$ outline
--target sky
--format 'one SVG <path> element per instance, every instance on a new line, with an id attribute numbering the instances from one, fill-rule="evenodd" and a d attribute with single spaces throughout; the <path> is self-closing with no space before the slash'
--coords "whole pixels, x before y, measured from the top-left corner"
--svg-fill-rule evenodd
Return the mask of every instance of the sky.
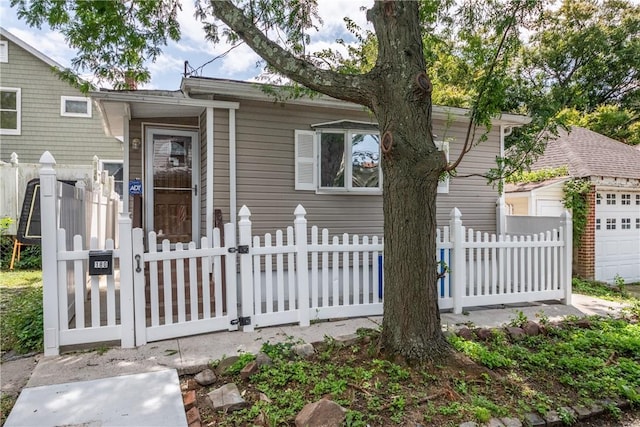
<path id="1" fill-rule="evenodd" d="M 182 36 L 179 42 L 170 42 L 156 62 L 148 65 L 151 75 L 151 82 L 139 88 L 144 89 L 159 89 L 174 90 L 179 88 L 184 69 L 184 62 L 188 61 L 191 67 L 196 68 L 228 50 L 230 46 L 223 43 L 216 45 L 205 41 L 204 33 L 199 22 L 194 19 L 193 0 L 183 0 L 179 21 L 181 25 Z M 366 21 L 365 12 L 360 7 L 370 7 L 374 0 L 318 0 L 319 13 L 324 22 L 319 32 L 311 34 L 310 52 L 328 48 L 344 51 L 335 41 L 340 37 L 349 42 L 352 38 L 346 29 L 343 19 L 346 15 L 363 28 L 373 29 Z M 75 55 L 75 51 L 67 46 L 63 35 L 44 26 L 40 29 L 30 27 L 18 18 L 15 10 L 11 8 L 9 0 L 0 0 L 0 26 L 62 65 L 71 66 L 71 60 Z M 241 45 L 204 68 L 201 75 L 208 77 L 225 78 L 250 81 L 255 79 L 263 70 L 255 65 L 260 59 L 247 45 Z M 84 78 L 90 78 L 80 70 L 79 74 Z"/>

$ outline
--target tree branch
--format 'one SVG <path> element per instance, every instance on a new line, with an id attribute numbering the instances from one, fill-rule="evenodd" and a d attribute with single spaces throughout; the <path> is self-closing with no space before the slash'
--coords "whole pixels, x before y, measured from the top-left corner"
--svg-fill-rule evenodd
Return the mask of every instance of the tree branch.
<path id="1" fill-rule="evenodd" d="M 371 107 L 373 87 L 371 80 L 366 74 L 360 75 L 347 75 L 321 69 L 311 63 L 296 56 L 268 38 L 242 11 L 228 0 L 211 0 L 210 4 L 214 15 L 223 22 L 272 67 L 280 73 L 294 80 L 311 89 L 335 98 Z"/>

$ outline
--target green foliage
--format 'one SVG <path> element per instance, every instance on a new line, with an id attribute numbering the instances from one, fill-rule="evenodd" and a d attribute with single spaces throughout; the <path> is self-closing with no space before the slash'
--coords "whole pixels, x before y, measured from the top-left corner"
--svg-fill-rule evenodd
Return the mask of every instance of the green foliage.
<path id="1" fill-rule="evenodd" d="M 475 361 L 491 369 L 498 368 L 507 368 L 513 365 L 513 360 L 509 359 L 498 352 L 490 350 L 485 346 L 477 342 L 464 340 L 464 339 L 454 335 L 449 338 L 449 341 L 455 349 L 463 353 Z"/>
<path id="2" fill-rule="evenodd" d="M 0 316 L 1 346 L 3 351 L 12 349 L 19 353 L 25 353 L 33 351 L 42 351 L 43 341 L 43 322 L 42 289 L 41 285 L 24 288 L 19 292 L 13 293 L 10 298 L 2 303 L 2 311 Z"/>
<path id="3" fill-rule="evenodd" d="M 576 178 L 565 182 L 563 189 L 563 203 L 564 207 L 572 212 L 573 226 L 573 243 L 576 247 L 580 245 L 581 238 L 584 233 L 586 227 L 588 211 L 588 206 L 586 196 L 591 189 L 591 185 L 589 181 L 584 179 Z"/>
<path id="4" fill-rule="evenodd" d="M 578 126 L 583 127 L 630 145 L 635 145 L 640 144 L 640 117 L 634 109 L 627 108 L 623 108 L 617 105 L 599 105 L 592 111 L 580 111 L 575 108 L 566 108 L 558 113 L 558 118 L 568 125 Z"/>
<path id="5" fill-rule="evenodd" d="M 523 327 L 528 321 L 529 320 L 523 311 L 519 310 L 515 311 L 516 317 L 510 320 L 509 325 L 509 326 L 516 327 Z"/>
<path id="6" fill-rule="evenodd" d="M 568 176 L 569 172 L 567 166 L 563 166 L 556 168 L 545 168 L 533 171 L 519 171 L 506 178 L 506 182 L 511 183 L 521 183 L 542 182 L 554 178 Z"/>
<path id="7" fill-rule="evenodd" d="M 625 300 L 628 298 L 628 294 L 622 289 L 618 287 L 613 287 L 605 283 L 580 279 L 581 278 L 573 278 L 572 283 L 573 292 L 577 293 L 594 296 L 605 299 L 617 301 Z"/>
<path id="8" fill-rule="evenodd" d="M 240 373 L 245 366 L 252 361 L 255 360 L 256 356 L 250 353 L 242 353 L 238 356 L 238 360 L 231 365 L 227 370 L 226 373 L 232 374 L 236 374 Z"/>

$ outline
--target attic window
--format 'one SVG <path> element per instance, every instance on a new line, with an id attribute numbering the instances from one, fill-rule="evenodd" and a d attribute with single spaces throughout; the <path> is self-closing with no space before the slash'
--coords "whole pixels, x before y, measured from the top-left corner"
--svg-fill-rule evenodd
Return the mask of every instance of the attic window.
<path id="1" fill-rule="evenodd" d="M 61 116 L 72 117 L 76 117 L 91 118 L 92 114 L 91 102 L 90 98 L 85 97 L 65 96 L 61 96 Z"/>
<path id="2" fill-rule="evenodd" d="M 7 63 L 8 61 L 8 42 L 6 41 L 0 41 L 0 63 Z"/>

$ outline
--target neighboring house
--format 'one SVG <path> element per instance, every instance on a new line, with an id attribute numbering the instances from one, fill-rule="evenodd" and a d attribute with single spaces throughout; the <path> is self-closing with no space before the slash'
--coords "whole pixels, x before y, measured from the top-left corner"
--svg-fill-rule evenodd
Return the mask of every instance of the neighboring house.
<path id="1" fill-rule="evenodd" d="M 89 97 L 59 78 L 53 71 L 54 67 L 61 69 L 65 68 L 0 26 L 0 94 L 1 98 L 0 161 L 9 163 L 13 152 L 17 153 L 20 163 L 37 163 L 45 150 L 51 151 L 58 164 L 67 165 L 82 165 L 90 168 L 95 154 L 103 163 L 103 168 L 115 176 L 122 167 L 123 153 L 122 143 L 115 138 L 106 136 L 103 129 L 101 113 Z"/>
<path id="2" fill-rule="evenodd" d="M 90 94 L 100 103 L 111 134 L 125 137 L 125 181 L 139 178 L 143 185 L 142 199 L 125 200 L 126 208 L 134 212 L 134 223 L 173 241 L 195 240 L 212 232 L 214 209 L 221 209 L 224 221 L 235 222 L 239 208 L 243 205 L 250 207 L 254 231 L 263 233 L 288 226 L 292 220 L 292 212 L 299 203 L 306 207 L 308 223 L 328 228 L 333 234 L 346 232 L 363 235 L 382 234 L 383 221 L 379 134 L 374 118 L 361 106 L 322 96 L 277 102 L 254 83 L 194 77 L 182 79 L 181 91 L 101 91 Z M 504 134 L 512 127 L 527 124 L 527 117 L 506 114 L 496 120 L 487 140 L 473 149 L 459 166 L 459 177 L 443 181 L 439 186 L 437 220 L 440 225 L 448 225 L 450 210 L 456 206 L 462 211 L 466 226 L 495 233 L 497 192 L 482 176 L 461 177 L 465 175 L 483 174 L 495 165 L 495 158 L 501 153 Z M 467 111 L 462 109 L 434 107 L 434 131 L 441 146 L 454 160 L 462 148 L 468 122 Z"/>
<path id="3" fill-rule="evenodd" d="M 568 167 L 569 176 L 536 183 L 507 185 L 505 199 L 513 215 L 556 216 L 562 212 L 563 186 L 568 179 L 579 178 L 588 180 L 591 184 L 591 190 L 587 195 L 588 211 L 586 227 L 579 246 L 574 251 L 574 270 L 577 275 L 584 278 L 613 282 L 617 275 L 627 281 L 640 281 L 640 150 L 597 133 L 580 127 L 572 127 L 571 132 L 561 131 L 557 138 L 549 141 L 544 153 L 532 166 L 531 170 Z"/>

